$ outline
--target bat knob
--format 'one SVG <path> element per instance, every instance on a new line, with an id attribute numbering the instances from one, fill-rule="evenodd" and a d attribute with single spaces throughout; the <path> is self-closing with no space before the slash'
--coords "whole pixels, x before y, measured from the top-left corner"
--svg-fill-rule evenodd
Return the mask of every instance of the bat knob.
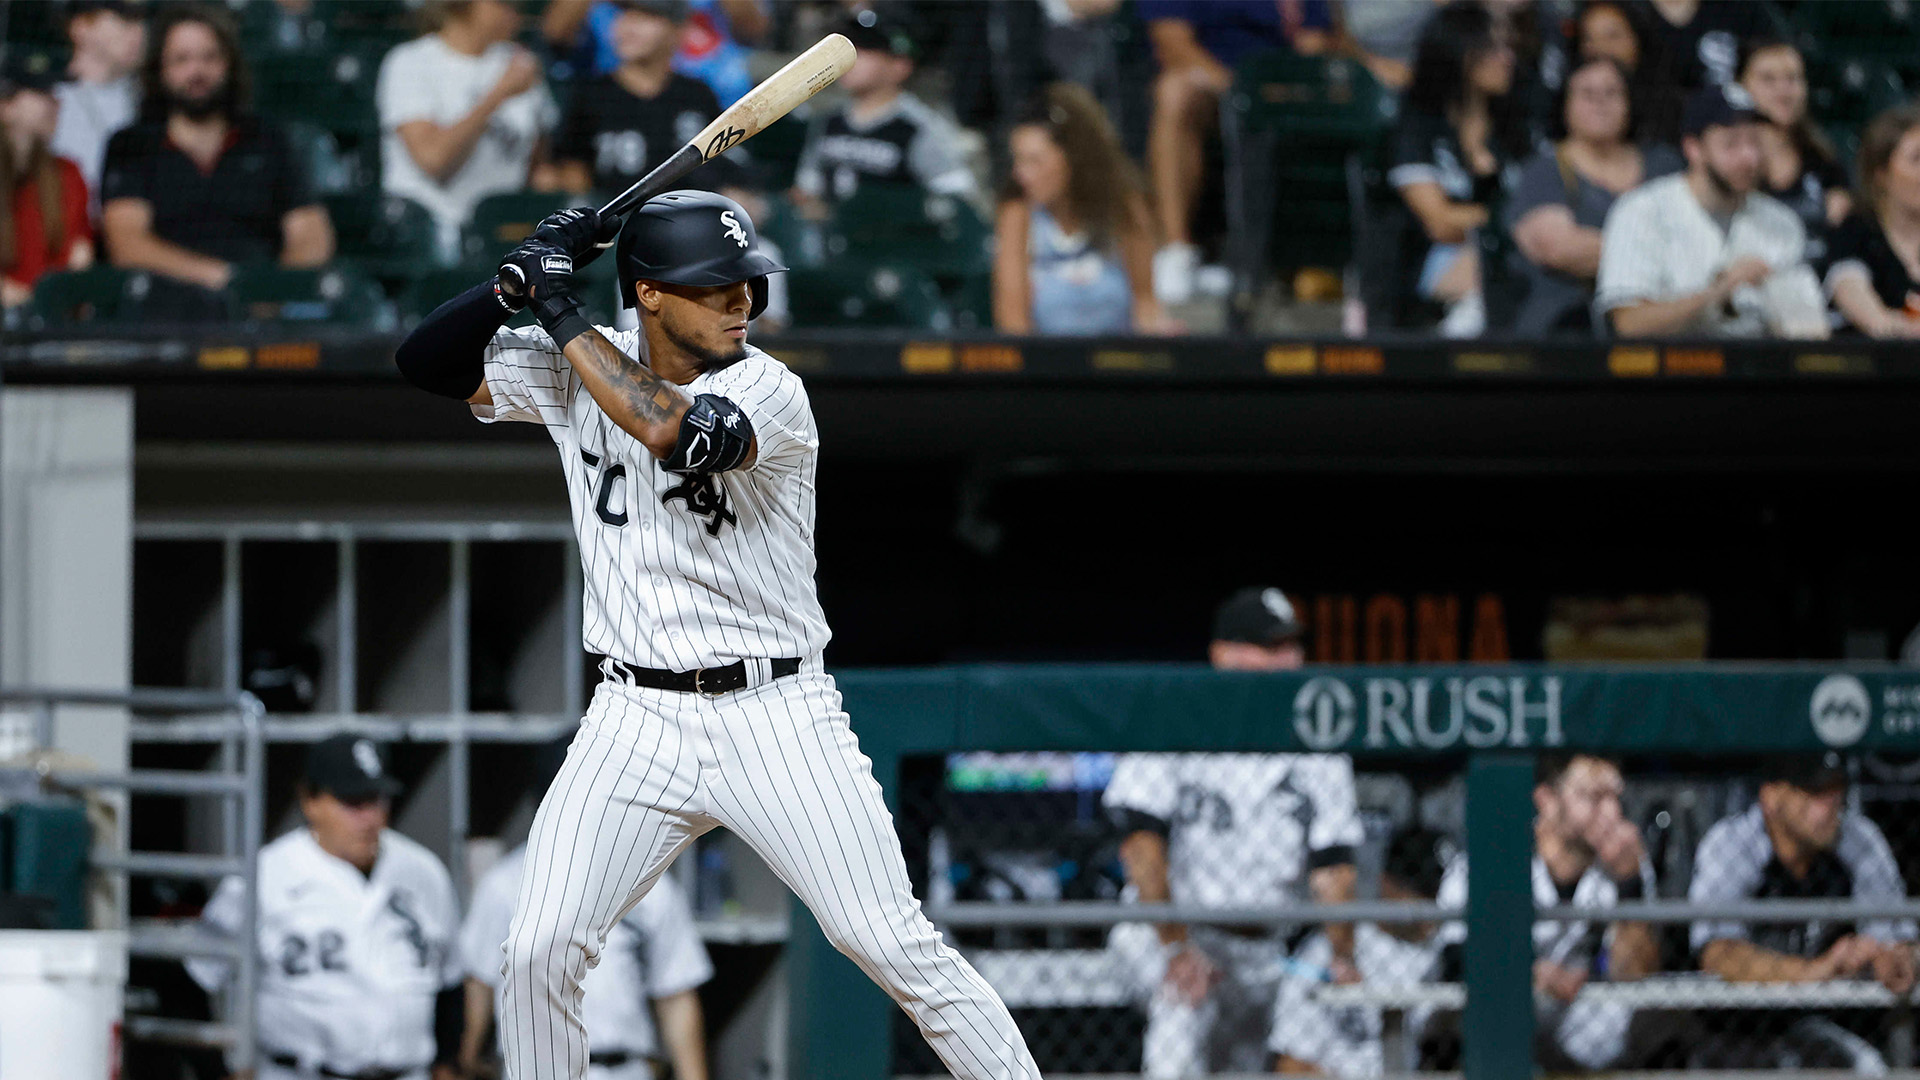
<path id="1" fill-rule="evenodd" d="M 497 281 L 502 291 L 513 297 L 524 297 L 527 293 L 527 283 L 524 271 L 517 265 L 510 263 L 504 263 L 497 270 Z"/>

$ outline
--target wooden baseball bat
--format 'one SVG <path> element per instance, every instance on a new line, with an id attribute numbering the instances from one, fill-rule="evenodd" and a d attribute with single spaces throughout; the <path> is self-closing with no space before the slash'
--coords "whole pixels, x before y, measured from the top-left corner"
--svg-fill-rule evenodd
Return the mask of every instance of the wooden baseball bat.
<path id="1" fill-rule="evenodd" d="M 768 127 L 843 75 L 853 64 L 857 51 L 847 37 L 837 33 L 828 35 L 737 100 L 683 147 L 600 209 L 601 220 L 615 224 L 614 234 L 596 246 L 603 250 L 614 245 L 619 220 L 652 197 L 672 189 L 681 177 Z M 518 297 L 526 288 L 520 268 L 503 264 L 497 273 L 501 289 Z"/>
<path id="2" fill-rule="evenodd" d="M 652 197 L 670 189 L 682 176 L 768 127 L 843 75 L 852 66 L 857 51 L 846 37 L 837 33 L 827 36 L 748 92 L 669 158 L 600 209 L 602 218 L 623 216 Z"/>

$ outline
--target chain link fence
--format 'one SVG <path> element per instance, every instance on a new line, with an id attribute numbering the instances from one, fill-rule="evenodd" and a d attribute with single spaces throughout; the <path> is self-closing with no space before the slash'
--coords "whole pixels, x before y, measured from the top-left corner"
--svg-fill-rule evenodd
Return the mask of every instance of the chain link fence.
<path id="1" fill-rule="evenodd" d="M 1468 887 L 1462 760 L 1331 755 L 1033 753 L 912 758 L 902 773 L 900 821 L 910 860 L 933 918 L 1009 1002 L 1046 1074 L 1133 1074 L 1168 1077 L 1280 1071 L 1352 1078 L 1459 1069 L 1472 1032 L 1461 1030 L 1466 953 L 1510 944 L 1469 940 L 1459 915 Z M 1913 1067 L 1914 877 L 1920 873 L 1920 762 L 1884 756 L 1626 760 L 1549 753 L 1536 758 L 1533 837 L 1535 1061 L 1542 1070 L 1884 1075 Z M 893 1043 L 896 1075 L 939 1075 L 917 1034 L 902 1020 Z M 1129 908 L 1156 903 L 1168 921 L 1129 921 Z"/>

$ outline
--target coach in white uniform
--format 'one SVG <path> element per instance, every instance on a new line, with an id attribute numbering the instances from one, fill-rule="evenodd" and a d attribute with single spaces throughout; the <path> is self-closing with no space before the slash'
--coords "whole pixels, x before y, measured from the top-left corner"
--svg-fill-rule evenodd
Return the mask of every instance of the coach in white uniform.
<path id="1" fill-rule="evenodd" d="M 581 978 L 603 951 L 608 933 L 694 838 L 722 824 L 743 838 L 808 905 L 830 940 L 900 1004 L 948 1068 L 963 1080 L 1039 1076 L 1023 1039 L 998 995 L 926 920 L 913 894 L 891 818 L 819 656 L 829 636 L 814 584 L 814 487 L 820 442 L 804 386 L 779 360 L 746 345 L 747 323 L 765 306 L 765 275 L 783 268 L 756 250 L 752 220 L 736 202 L 707 192 L 675 191 L 649 200 L 624 225 L 616 255 L 624 301 L 640 310 L 640 328 L 624 333 L 588 325 L 571 293 L 573 261 L 612 238 L 591 209 L 552 214 L 503 264 L 514 289 L 486 282 L 436 309 L 401 343 L 395 363 L 416 386 L 469 402 L 480 420 L 541 423 L 556 445 L 565 474 L 584 568 L 584 638 L 606 675 L 532 827 L 499 1001 L 503 1054 L 511 1080 L 580 1080 L 589 1068 L 589 1038 L 580 1014 Z M 529 302 L 540 327 L 502 330 L 514 302 Z"/>
<path id="2" fill-rule="evenodd" d="M 1350 758 L 1325 754 L 1123 754 L 1102 799 L 1124 832 L 1120 855 L 1136 899 L 1215 907 L 1271 906 L 1290 901 L 1348 902 L 1355 896 L 1354 849 L 1362 840 Z M 1189 1077 L 1215 1072 L 1265 1071 L 1269 1023 L 1287 949 L 1280 926 L 1120 925 L 1109 942 L 1131 972 L 1148 1014 L 1141 1071 L 1148 1077 Z M 1300 624 L 1283 592 L 1272 588 L 1243 590 L 1227 600 L 1216 615 L 1210 658 L 1217 670 L 1253 671 L 1297 669 L 1304 661 Z M 1343 982 L 1357 979 L 1352 925 L 1329 925 L 1330 967 Z"/>
<path id="3" fill-rule="evenodd" d="M 664 1057 L 671 1063 L 674 1080 L 708 1080 L 704 1026 L 697 990 L 714 972 L 683 890 L 669 873 L 609 932 L 598 963 L 582 980 L 582 1019 L 590 1037 L 590 1080 L 652 1080 L 652 1060 Z M 521 844 L 483 875 L 475 890 L 460 936 L 460 954 L 468 978 L 466 1040 L 461 1059 L 470 1074 L 492 1019 L 492 1003 L 502 981 L 503 950 L 524 874 L 526 847 Z M 564 759 L 566 744 L 543 748 L 538 771 L 548 781 Z"/>
<path id="4" fill-rule="evenodd" d="M 307 824 L 262 847 L 259 854 L 258 947 L 261 953 L 257 1011 L 260 1045 L 259 1080 L 454 1080 L 460 1016 L 459 969 L 452 947 L 459 920 L 455 893 L 446 868 L 426 848 L 387 828 L 390 797 L 399 790 L 376 743 L 344 733 L 318 743 L 309 751 L 299 799 Z M 239 878 L 225 880 L 203 911 L 203 920 L 230 935 L 240 928 L 247 891 Z M 228 964 L 193 960 L 188 971 L 211 993 L 226 982 Z"/>

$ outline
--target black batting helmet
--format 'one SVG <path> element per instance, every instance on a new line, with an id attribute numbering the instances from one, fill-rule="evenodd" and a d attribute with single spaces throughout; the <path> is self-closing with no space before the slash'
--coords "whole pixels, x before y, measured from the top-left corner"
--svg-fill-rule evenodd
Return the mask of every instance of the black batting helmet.
<path id="1" fill-rule="evenodd" d="M 636 306 L 636 281 L 645 280 L 692 286 L 717 286 L 748 281 L 753 299 L 749 318 L 757 318 L 767 305 L 767 274 L 788 269 L 758 249 L 756 228 L 746 211 L 736 202 L 718 194 L 695 190 L 677 190 L 654 197 L 630 215 L 619 236 L 616 256 L 623 307 Z"/>

